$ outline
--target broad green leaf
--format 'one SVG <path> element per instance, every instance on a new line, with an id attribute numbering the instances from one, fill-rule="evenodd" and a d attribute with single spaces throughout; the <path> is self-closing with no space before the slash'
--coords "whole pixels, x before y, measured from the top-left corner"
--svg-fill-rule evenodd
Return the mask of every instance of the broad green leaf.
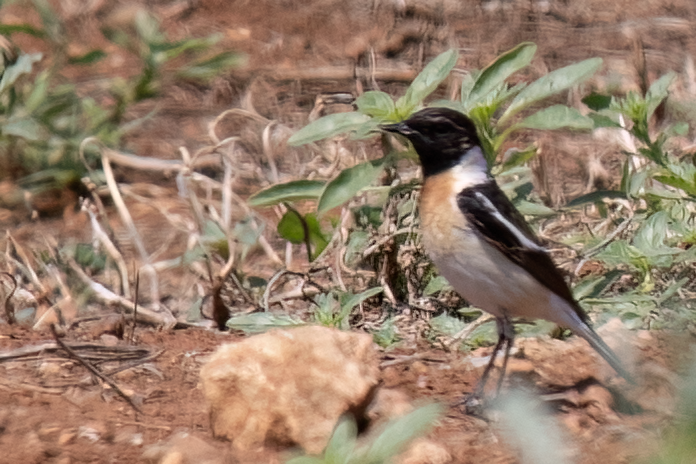
<path id="1" fill-rule="evenodd" d="M 341 308 L 347 308 L 351 310 L 356 306 L 368 299 L 379 294 L 384 291 L 382 286 L 369 289 L 356 295 L 350 293 L 346 293 L 341 295 Z"/>
<path id="2" fill-rule="evenodd" d="M 486 98 L 488 94 L 506 80 L 509 76 L 528 65 L 531 61 L 537 50 L 537 46 L 529 41 L 518 45 L 500 56 L 480 73 L 466 99 L 462 99 L 463 103 L 467 108 Z"/>
<path id="3" fill-rule="evenodd" d="M 417 409 L 406 415 L 389 422 L 382 433 L 375 439 L 371 446 L 367 455 L 369 462 L 378 463 L 384 463 L 399 454 L 409 442 L 420 435 L 424 434 L 433 424 L 443 412 L 443 408 L 438 404 L 432 404 Z"/>
<path id="4" fill-rule="evenodd" d="M 595 128 L 607 127 L 614 128 L 622 128 L 621 124 L 613 119 L 609 116 L 605 114 L 597 113 L 591 113 L 587 116 L 592 119 L 594 124 Z"/>
<path id="5" fill-rule="evenodd" d="M 514 127 L 530 129 L 549 130 L 555 130 L 564 128 L 578 130 L 591 130 L 594 126 L 593 120 L 590 118 L 581 114 L 578 110 L 564 105 L 554 105 L 538 111 L 527 117 Z"/>
<path id="6" fill-rule="evenodd" d="M 653 83 L 648 90 L 645 98 L 647 105 L 647 111 L 646 120 L 650 119 L 655 110 L 668 95 L 668 89 L 676 76 L 677 73 L 671 72 L 666 74 Z"/>
<path id="7" fill-rule="evenodd" d="M 515 206 L 521 214 L 528 216 L 552 216 L 556 214 L 556 211 L 542 204 L 530 202 L 526 200 L 521 200 L 516 202 L 515 201 Z"/>
<path id="8" fill-rule="evenodd" d="M 359 191 L 373 183 L 381 173 L 384 167 L 385 158 L 373 161 L 365 162 L 344 170 L 335 178 L 327 184 L 319 200 L 317 210 L 320 214 L 339 206 L 353 198 Z"/>
<path id="9" fill-rule="evenodd" d="M 291 136 L 287 143 L 291 146 L 297 146 L 313 142 L 357 129 L 370 119 L 367 115 L 357 112 L 345 112 L 327 115 L 312 122 Z"/>
<path id="10" fill-rule="evenodd" d="M 277 226 L 277 232 L 282 238 L 294 244 L 301 244 L 305 243 L 306 234 L 305 227 L 306 224 L 303 219 L 297 211 L 290 209 L 282 217 Z"/>
<path id="11" fill-rule="evenodd" d="M 605 95 L 592 92 L 591 94 L 583 98 L 582 102 L 592 110 L 595 111 L 599 111 L 604 110 L 610 107 L 612 99 L 611 95 Z"/>
<path id="12" fill-rule="evenodd" d="M 474 69 L 464 76 L 461 83 L 461 87 L 460 102 L 466 102 L 469 97 L 469 95 L 482 71 Z M 451 101 L 450 99 L 445 101 Z"/>
<path id="13" fill-rule="evenodd" d="M 438 334 L 443 334 L 449 336 L 453 336 L 465 328 L 467 324 L 465 322 L 458 318 L 450 316 L 446 313 L 441 314 L 441 315 L 431 318 L 429 322 L 431 329 Z"/>
<path id="14" fill-rule="evenodd" d="M 520 111 L 537 102 L 545 99 L 571 87 L 585 80 L 591 76 L 601 67 L 603 62 L 601 58 L 592 58 L 554 71 L 538 79 L 526 87 L 516 96 L 499 121 L 499 125 L 505 125 L 505 122 Z"/>
<path id="15" fill-rule="evenodd" d="M 586 298 L 596 298 L 600 296 L 615 282 L 623 275 L 625 274 L 625 271 L 619 270 L 612 270 L 601 276 L 592 276 L 579 282 L 573 289 L 573 294 L 576 300 L 582 300 Z"/>
<path id="16" fill-rule="evenodd" d="M 312 249 L 311 251 L 310 262 L 317 258 L 326 247 L 328 245 L 329 241 L 322 231 L 320 224 L 315 213 L 308 213 L 305 218 L 309 233 L 309 239 Z"/>
<path id="17" fill-rule="evenodd" d="M 325 182 L 316 180 L 298 180 L 282 184 L 278 184 L 262 190 L 251 196 L 248 200 L 248 204 L 253 207 L 272 206 L 284 202 L 288 202 L 311 199 L 318 199 L 322 192 L 325 186 Z"/>
<path id="18" fill-rule="evenodd" d="M 448 281 L 442 276 L 437 275 L 431 278 L 423 291 L 423 295 L 430 296 L 438 292 L 445 290 L 451 290 L 452 288 Z"/>
<path id="19" fill-rule="evenodd" d="M 339 463 L 346 462 L 348 457 L 355 449 L 358 431 L 356 421 L 350 416 L 343 416 L 340 420 L 333 432 L 324 452 L 324 459 L 319 462 L 324 463 Z"/>
<path id="20" fill-rule="evenodd" d="M 692 183 L 683 178 L 672 175 L 655 175 L 654 179 L 662 183 L 682 190 L 693 197 L 696 197 L 696 178 Z"/>
<path id="21" fill-rule="evenodd" d="M 636 265 L 638 261 L 645 258 L 645 255 L 637 248 L 624 240 L 616 240 L 608 245 L 606 248 L 596 255 L 596 258 L 601 260 L 611 265 L 626 264 Z"/>
<path id="22" fill-rule="evenodd" d="M 285 328 L 305 325 L 305 322 L 300 319 L 281 313 L 260 312 L 230 317 L 226 324 L 229 328 L 242 331 L 249 334 L 260 333 L 265 332 L 274 328 Z"/>
<path id="23" fill-rule="evenodd" d="M 439 84 L 444 81 L 457 63 L 458 55 L 458 51 L 454 49 L 450 49 L 434 58 L 416 77 L 411 84 L 404 95 L 397 100 L 396 107 L 399 114 L 402 118 L 407 118 L 420 103 L 436 89 Z"/>
<path id="24" fill-rule="evenodd" d="M 505 174 L 508 170 L 522 165 L 528 161 L 536 155 L 537 151 L 536 147 L 533 145 L 524 150 L 516 150 L 512 151 L 508 150 L 504 156 L 504 160 L 497 175 Z"/>
<path id="25" fill-rule="evenodd" d="M 14 84 L 19 77 L 25 74 L 31 73 L 33 64 L 41 60 L 43 55 L 40 53 L 33 53 L 31 54 L 21 54 L 15 63 L 5 68 L 4 72 L 0 81 L 0 94 L 2 94 L 6 89 Z"/>
<path id="26" fill-rule="evenodd" d="M 36 141 L 40 139 L 43 133 L 42 128 L 33 118 L 29 117 L 23 118 L 12 118 L 0 126 L 1 131 L 3 135 L 10 135 L 23 138 L 27 140 Z"/>
<path id="27" fill-rule="evenodd" d="M 396 119 L 396 108 L 393 99 L 387 93 L 379 91 L 368 91 L 356 99 L 355 104 L 360 112 L 375 118 L 386 119 Z"/>

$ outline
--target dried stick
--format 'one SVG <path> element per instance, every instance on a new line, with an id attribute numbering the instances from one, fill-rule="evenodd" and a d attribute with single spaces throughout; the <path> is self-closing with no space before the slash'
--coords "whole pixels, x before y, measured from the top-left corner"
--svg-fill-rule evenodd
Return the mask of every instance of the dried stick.
<path id="1" fill-rule="evenodd" d="M 83 200 L 81 207 L 82 211 L 88 214 L 92 228 L 94 236 L 101 244 L 104 248 L 106 252 L 116 264 L 121 282 L 121 290 L 125 298 L 131 298 L 128 275 L 128 270 L 125 262 L 120 252 L 100 225 L 94 210 L 94 206 L 87 200 Z"/>
<path id="2" fill-rule="evenodd" d="M 10 291 L 7 295 L 4 302 L 4 307 L 7 321 L 10 325 L 15 323 L 14 305 L 11 299 L 15 292 L 17 288 L 17 283 L 14 277 L 10 273 L 6 272 L 1 272 L 0 275 L 8 277 L 11 281 L 13 285 L 12 289 Z"/>
<path id="3" fill-rule="evenodd" d="M 104 375 L 90 363 L 84 359 L 63 342 L 57 334 L 54 323 L 50 327 L 56 343 L 72 357 L 85 367 L 92 373 L 104 381 L 112 388 L 137 412 L 143 414 L 142 410 L 135 404 L 131 398 L 122 391 L 114 381 Z"/>

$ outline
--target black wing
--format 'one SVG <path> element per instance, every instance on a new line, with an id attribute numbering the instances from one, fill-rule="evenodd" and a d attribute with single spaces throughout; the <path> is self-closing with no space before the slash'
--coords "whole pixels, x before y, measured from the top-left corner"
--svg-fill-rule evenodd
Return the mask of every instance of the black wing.
<path id="1" fill-rule="evenodd" d="M 550 290 L 568 301 L 582 320 L 588 322 L 588 317 L 574 299 L 571 292 L 562 275 L 525 220 L 493 180 L 489 182 L 462 190 L 457 198 L 459 208 L 478 233 L 489 243 L 498 249 L 509 259 L 517 264 Z"/>

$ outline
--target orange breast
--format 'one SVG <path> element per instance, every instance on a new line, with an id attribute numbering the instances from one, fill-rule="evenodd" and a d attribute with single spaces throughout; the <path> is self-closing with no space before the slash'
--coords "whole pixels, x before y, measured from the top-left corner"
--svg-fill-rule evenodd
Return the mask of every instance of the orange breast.
<path id="1" fill-rule="evenodd" d="M 440 174 L 427 178 L 424 183 L 421 194 L 420 207 L 421 226 L 423 234 L 423 241 L 426 249 L 431 255 L 440 255 L 453 252 L 462 245 L 456 237 L 468 229 L 463 216 L 456 203 L 455 178 L 449 170 Z"/>

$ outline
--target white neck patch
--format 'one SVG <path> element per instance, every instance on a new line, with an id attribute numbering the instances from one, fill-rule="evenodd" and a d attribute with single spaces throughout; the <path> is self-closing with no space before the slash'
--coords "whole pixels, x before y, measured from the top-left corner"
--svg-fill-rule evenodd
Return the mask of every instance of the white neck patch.
<path id="1" fill-rule="evenodd" d="M 474 146 L 468 150 L 460 163 L 451 170 L 454 181 L 455 192 L 458 193 L 467 188 L 485 183 L 489 181 L 488 166 L 480 146 Z"/>

